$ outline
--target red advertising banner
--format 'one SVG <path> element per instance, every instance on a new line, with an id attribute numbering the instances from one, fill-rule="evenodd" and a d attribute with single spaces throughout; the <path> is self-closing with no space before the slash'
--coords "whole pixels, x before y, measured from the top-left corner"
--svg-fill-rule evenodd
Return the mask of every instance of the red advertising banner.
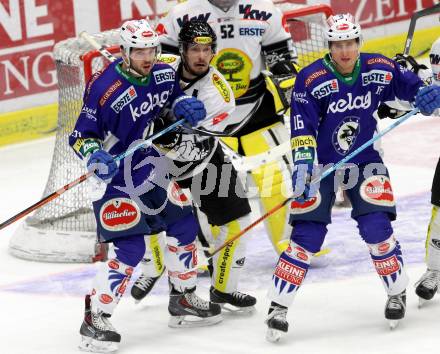
<path id="1" fill-rule="evenodd" d="M 331 0 L 330 3 L 334 13 L 349 13 L 353 14 L 360 24 L 362 28 L 368 28 L 409 19 L 414 12 L 436 5 L 440 1 L 436 0 Z"/>
<path id="2" fill-rule="evenodd" d="M 154 0 L 7 0 L 0 0 L 0 101 L 53 90 L 57 89 L 55 65 L 53 61 L 52 50 L 55 43 L 66 38 L 73 37 L 83 30 L 87 30 L 93 33 L 117 27 L 126 19 L 150 16 L 155 17 Z M 168 1 L 164 0 L 157 3 L 164 3 L 162 7 L 166 7 Z"/>
<path id="3" fill-rule="evenodd" d="M 153 19 L 156 12 L 162 13 L 178 1 L 175 0 L 21 0 L 0 0 L 0 101 L 27 96 L 33 94 L 57 90 L 55 65 L 52 56 L 53 45 L 60 40 L 75 36 L 83 30 L 94 33 L 109 29 L 118 27 L 124 20 L 149 16 Z M 330 0 L 334 13 L 349 12 L 354 14 L 364 28 L 381 25 L 402 20 L 409 19 L 414 12 L 434 5 L 439 0 Z M 305 4 L 306 0 L 291 1 L 298 4 Z M 318 2 L 310 0 L 306 3 L 312 4 Z"/>

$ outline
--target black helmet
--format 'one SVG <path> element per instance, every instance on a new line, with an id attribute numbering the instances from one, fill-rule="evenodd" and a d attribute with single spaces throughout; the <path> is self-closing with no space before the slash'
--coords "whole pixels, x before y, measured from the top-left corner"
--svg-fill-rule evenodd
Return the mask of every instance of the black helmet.
<path id="1" fill-rule="evenodd" d="M 182 54 L 186 49 L 188 45 L 195 44 L 210 44 L 213 52 L 215 53 L 217 44 L 217 37 L 214 31 L 208 23 L 197 19 L 192 19 L 189 21 L 185 22 L 181 29 L 179 33 L 179 49 Z"/>

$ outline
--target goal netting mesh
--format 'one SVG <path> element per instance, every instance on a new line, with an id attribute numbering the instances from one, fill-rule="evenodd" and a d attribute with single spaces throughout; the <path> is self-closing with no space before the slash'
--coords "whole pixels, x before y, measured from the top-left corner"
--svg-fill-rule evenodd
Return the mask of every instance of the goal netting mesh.
<path id="1" fill-rule="evenodd" d="M 36 211 L 33 215 L 26 218 L 17 229 L 10 242 L 9 249 L 11 254 L 24 259 L 51 262 L 91 262 L 100 258 L 101 246 L 97 243 L 96 232 L 96 225 L 89 194 L 87 181 L 68 191 Z M 68 136 L 72 131 L 82 106 L 82 98 L 86 81 L 91 74 L 103 68 L 107 61 L 102 57 L 83 38 L 73 38 L 58 42 L 54 49 L 59 89 L 58 105 L 58 120 L 55 144 L 49 176 L 44 190 L 43 197 L 51 193 L 87 172 L 83 163 L 77 158 L 68 144 Z M 325 47 L 322 34 L 324 21 L 331 13 L 329 6 L 300 6 L 281 2 L 280 6 L 284 13 L 298 52 L 300 66 L 305 66 L 321 56 Z M 97 34 L 92 36 L 97 42 L 113 50 L 117 49 L 117 30 Z"/>

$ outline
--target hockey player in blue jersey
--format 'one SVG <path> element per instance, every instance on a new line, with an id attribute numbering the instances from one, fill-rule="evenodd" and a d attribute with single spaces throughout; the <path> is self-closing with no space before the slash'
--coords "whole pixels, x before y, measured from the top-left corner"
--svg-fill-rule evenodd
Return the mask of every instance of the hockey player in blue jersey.
<path id="1" fill-rule="evenodd" d="M 198 297 L 194 292 L 197 272 L 197 250 L 195 240 L 198 224 L 190 208 L 167 196 L 169 182 L 166 169 L 169 165 L 160 163 L 163 159 L 152 146 L 136 150 L 132 155 L 117 163 L 113 157 L 125 152 L 129 147 L 142 141 L 149 136 L 156 118 L 164 106 L 169 104 L 176 118 L 185 118 L 189 126 L 195 126 L 205 118 L 206 112 L 202 103 L 193 97 L 186 96 L 180 88 L 175 72 L 169 65 L 156 62 L 161 50 L 158 35 L 152 30 L 146 20 L 124 22 L 120 30 L 120 38 L 122 59 L 111 64 L 101 73 L 95 74 L 86 87 L 83 107 L 69 142 L 78 156 L 86 162 L 89 171 L 94 171 L 96 178 L 93 207 L 96 217 L 98 236 L 101 242 L 112 242 L 115 248 L 109 251 L 109 259 L 101 265 L 95 278 L 92 290 L 85 300 L 86 307 L 84 320 L 80 330 L 82 337 L 80 349 L 97 352 L 111 352 L 117 350 L 121 337 L 108 321 L 125 290 L 135 267 L 140 262 L 145 251 L 144 235 L 149 235 L 166 230 L 168 236 L 166 254 L 171 291 L 168 309 L 171 316 L 169 325 L 177 327 L 185 320 L 185 316 L 192 315 L 202 324 L 212 324 L 221 320 L 220 307 Z"/>
<path id="2" fill-rule="evenodd" d="M 272 301 L 266 322 L 268 326 L 267 339 L 275 342 L 288 330 L 287 311 L 306 275 L 313 254 L 320 250 L 327 231 L 327 226 L 331 221 L 331 210 L 335 197 L 335 191 L 340 181 L 344 182 L 352 205 L 352 218 L 356 220 L 360 235 L 367 245 L 376 270 L 382 281 L 388 296 L 385 308 L 385 316 L 393 327 L 404 317 L 406 296 L 405 291 L 408 281 L 399 244 L 394 235 L 391 223 L 396 217 L 395 202 L 388 173 L 379 153 L 374 146 L 368 147 L 352 159 L 350 165 L 322 180 L 319 185 L 310 183 L 317 165 L 334 164 L 373 137 L 377 130 L 377 123 L 373 116 L 381 101 L 398 99 L 411 102 L 425 114 L 429 114 L 440 105 L 439 87 L 425 87 L 422 81 L 415 74 L 399 65 L 394 61 L 379 54 L 366 54 L 359 51 L 362 39 L 360 27 L 349 14 L 330 16 L 326 36 L 329 43 L 329 54 L 305 68 L 298 75 L 292 95 L 291 106 L 291 144 L 295 168 L 292 179 L 296 197 L 291 204 L 291 223 L 294 227 L 289 246 L 281 255 L 276 266 L 268 296 Z"/>

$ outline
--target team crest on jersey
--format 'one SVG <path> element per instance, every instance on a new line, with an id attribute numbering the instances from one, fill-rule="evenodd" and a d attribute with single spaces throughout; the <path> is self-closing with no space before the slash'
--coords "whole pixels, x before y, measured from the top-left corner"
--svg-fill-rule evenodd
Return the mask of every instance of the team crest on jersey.
<path id="1" fill-rule="evenodd" d="M 153 75 L 157 84 L 161 84 L 165 82 L 173 82 L 175 79 L 175 71 L 170 68 L 166 68 L 168 69 L 164 69 L 153 72 Z"/>
<path id="2" fill-rule="evenodd" d="M 392 73 L 388 71 L 380 70 L 372 70 L 366 73 L 362 73 L 362 85 L 365 86 L 369 85 L 371 83 L 383 84 L 388 85 L 391 81 L 393 77 Z"/>
<path id="3" fill-rule="evenodd" d="M 231 99 L 230 94 L 227 83 L 218 75 L 214 73 L 212 76 L 212 81 L 214 85 L 220 93 L 223 98 L 225 102 L 229 103 Z"/>
<path id="4" fill-rule="evenodd" d="M 344 118 L 336 128 L 333 133 L 332 138 L 332 143 L 335 149 L 338 153 L 345 156 L 354 144 L 360 131 L 359 117 L 353 116 L 349 116 Z"/>
<path id="5" fill-rule="evenodd" d="M 124 91 L 121 95 L 117 97 L 113 103 L 112 102 L 111 107 L 115 113 L 119 113 L 125 106 L 134 100 L 137 96 L 136 90 L 135 89 L 133 85 L 132 85 Z"/>
<path id="6" fill-rule="evenodd" d="M 376 205 L 383 206 L 394 206 L 395 204 L 394 196 L 393 192 L 389 178 L 385 175 L 376 175 L 368 177 L 365 181 L 363 181 L 360 187 L 360 195 L 362 199 L 369 203 Z"/>
<path id="7" fill-rule="evenodd" d="M 290 204 L 290 212 L 293 214 L 303 214 L 314 210 L 318 208 L 322 200 L 321 195 L 318 191 L 316 196 L 309 199 L 302 203 L 298 202 L 299 201 L 293 200 Z"/>
<path id="8" fill-rule="evenodd" d="M 331 79 L 333 80 L 326 81 L 317 86 L 313 89 L 311 93 L 315 98 L 319 99 L 327 96 L 331 94 L 332 93 L 339 92 L 339 87 L 337 79 Z"/>
<path id="9" fill-rule="evenodd" d="M 103 228 L 109 231 L 123 231 L 131 228 L 135 226 L 139 223 L 141 217 L 141 213 L 139 208 L 135 202 L 127 198 L 116 198 L 108 201 L 103 204 L 100 209 L 99 215 L 101 224 Z"/>

